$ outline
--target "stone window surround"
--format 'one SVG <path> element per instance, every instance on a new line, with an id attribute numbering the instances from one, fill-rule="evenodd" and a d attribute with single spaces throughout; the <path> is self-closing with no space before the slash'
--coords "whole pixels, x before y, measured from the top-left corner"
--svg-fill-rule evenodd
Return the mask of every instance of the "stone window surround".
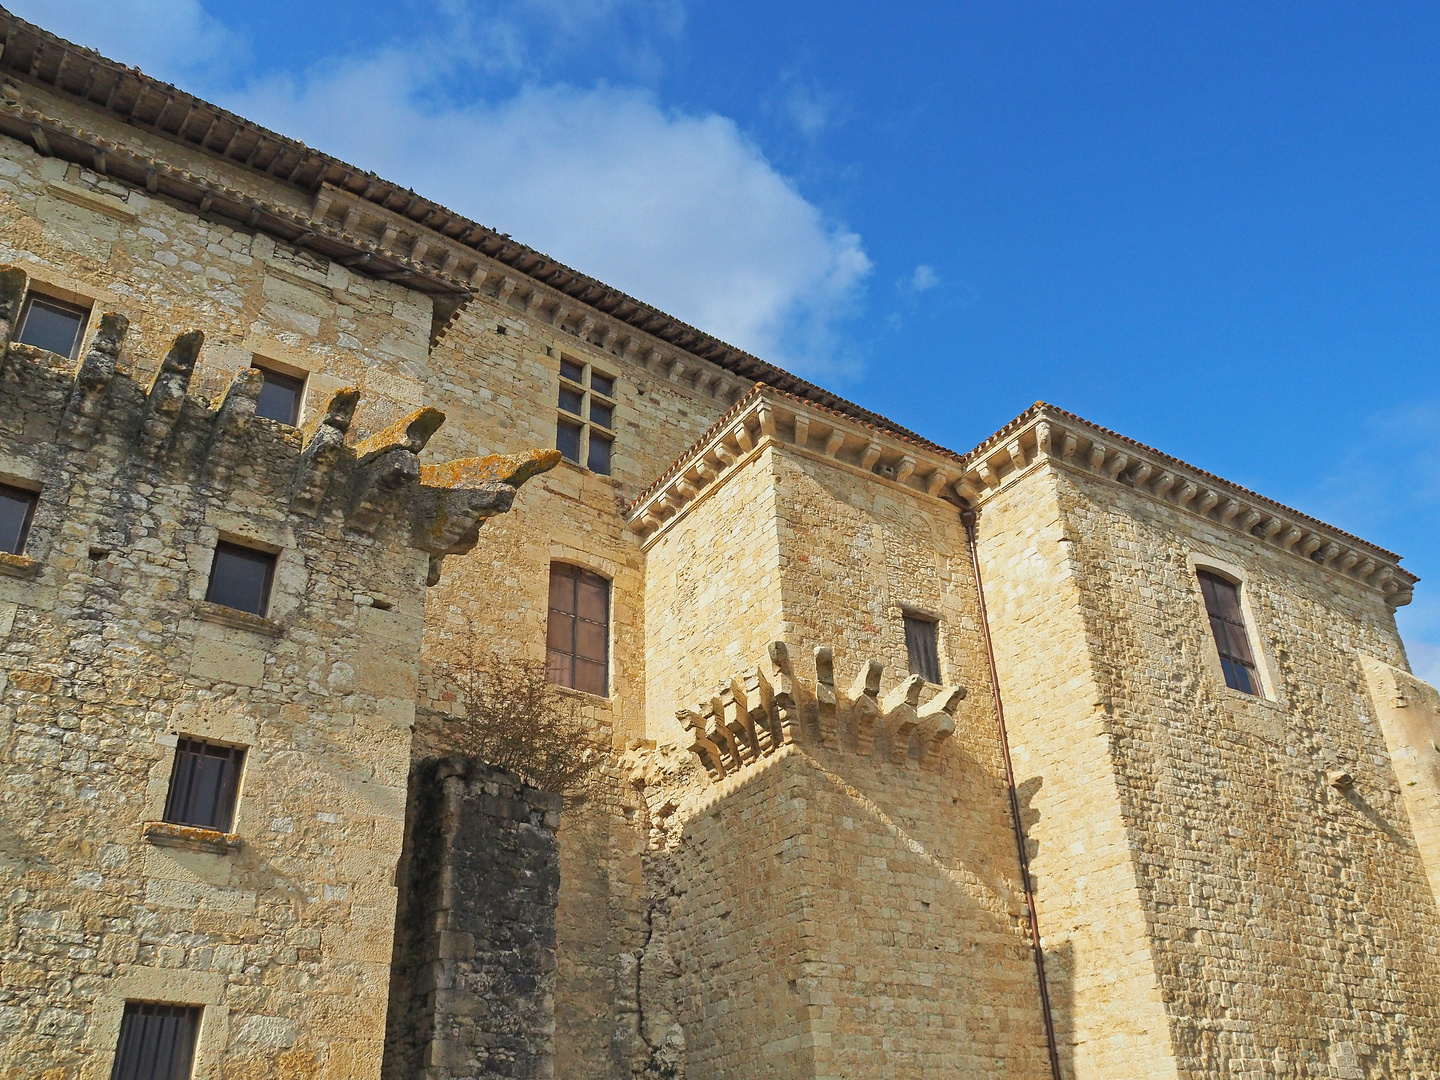
<path id="1" fill-rule="evenodd" d="M 941 614 L 928 608 L 910 603 L 900 602 L 894 605 L 899 615 L 901 652 L 906 652 L 908 661 L 908 649 L 905 642 L 904 619 L 911 618 L 932 623 L 935 627 L 937 659 L 941 677 L 941 683 L 926 683 L 927 686 L 943 686 L 951 672 L 946 646 L 948 641 L 946 621 Z"/>
<path id="2" fill-rule="evenodd" d="M 224 515 L 199 529 L 196 543 L 190 546 L 188 557 L 190 576 L 189 594 L 195 617 L 273 636 L 282 632 L 286 618 L 300 606 L 307 578 L 303 555 L 296 546 L 288 528 L 254 523 Z M 266 616 L 262 618 L 209 603 L 206 597 L 217 544 L 222 541 L 267 552 L 276 556 Z"/>
<path id="3" fill-rule="evenodd" d="M 1210 556 L 1191 552 L 1186 557 L 1190 590 L 1197 612 L 1198 625 L 1204 629 L 1203 663 L 1211 681 L 1228 703 L 1233 701 L 1260 705 L 1273 709 L 1284 708 L 1278 691 L 1266 633 L 1252 601 L 1253 577 L 1244 567 Z M 1209 618 L 1198 576 L 1199 571 L 1207 571 L 1230 581 L 1238 586 L 1240 603 L 1262 693 L 1254 695 L 1230 688 L 1226 683 L 1218 652 L 1209 625 Z"/>
<path id="4" fill-rule="evenodd" d="M 101 1067 L 95 1075 L 108 1076 L 118 1044 L 125 1003 L 131 1000 L 154 1001 L 203 1007 L 191 1080 L 217 1080 L 229 1037 L 229 1008 L 221 1002 L 226 987 L 225 976 L 221 973 L 124 964 L 116 977 L 105 982 L 104 992 L 97 997 L 86 1041 L 102 1058 Z"/>
<path id="5" fill-rule="evenodd" d="M 556 423 L 565 422 L 581 427 L 580 460 L 575 461 L 562 457 L 562 462 L 578 468 L 588 474 L 609 479 L 614 479 L 618 442 L 615 414 L 619 411 L 618 389 L 619 376 L 608 371 L 600 371 L 601 376 L 612 381 L 612 392 L 608 395 L 600 395 L 603 404 L 608 404 L 613 412 L 609 427 L 592 423 L 590 412 L 593 391 L 591 385 L 596 366 L 588 357 L 571 355 L 562 350 L 551 350 L 556 364 L 556 390 L 569 388 L 581 394 L 581 413 L 573 413 L 556 404 Z M 610 441 L 609 472 L 596 472 L 589 467 L 589 443 L 592 426 Z M 578 384 L 563 373 L 563 366 L 566 362 L 582 367 L 582 381 Z"/>
<path id="6" fill-rule="evenodd" d="M 34 493 L 37 497 L 23 553 L 18 555 L 0 552 L 0 575 L 30 580 L 39 574 L 52 533 L 46 527 L 46 508 L 43 485 L 37 475 L 39 468 L 37 463 L 16 458 L 0 457 L 0 483 Z"/>
<path id="7" fill-rule="evenodd" d="M 293 427 L 304 428 L 307 418 L 311 370 L 296 365 L 274 357 L 267 352 L 253 351 L 250 366 L 300 381 L 296 418 Z"/>
<path id="8" fill-rule="evenodd" d="M 28 277 L 26 297 L 36 294 L 79 307 L 88 308 L 90 312 L 77 344 L 74 360 L 78 363 L 87 351 L 99 324 L 98 314 L 103 310 L 124 312 L 122 298 L 108 290 L 80 280 L 43 264 L 38 265 L 25 260 L 10 264 L 24 271 Z"/>
<path id="9" fill-rule="evenodd" d="M 257 772 L 263 773 L 263 762 L 257 762 L 254 752 L 259 727 L 254 719 L 235 712 L 191 712 L 171 717 L 164 734 L 156 735 L 155 742 L 171 752 L 158 757 L 151 767 L 147 781 L 140 831 L 146 841 L 215 855 L 218 859 L 239 846 L 240 838 L 248 828 L 252 831 L 258 823 L 247 820 L 246 791 L 256 779 Z M 190 738 L 245 748 L 246 753 L 237 788 L 230 834 L 207 830 L 187 829 L 194 837 L 173 837 L 174 829 L 162 820 L 172 778 L 177 745 L 180 738 Z"/>

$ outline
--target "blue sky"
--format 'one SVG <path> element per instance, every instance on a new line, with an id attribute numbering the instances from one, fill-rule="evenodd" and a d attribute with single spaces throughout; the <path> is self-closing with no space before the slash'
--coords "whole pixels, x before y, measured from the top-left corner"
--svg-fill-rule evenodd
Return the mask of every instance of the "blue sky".
<path id="1" fill-rule="evenodd" d="M 1400 619 L 1416 670 L 1440 680 L 1440 289 L 1440 7 L 1415 4 L 1042 3 L 766 4 L 688 0 L 398 0 L 392 3 L 177 0 L 7 0 L 16 13 L 415 188 L 739 344 L 818 380 L 963 451 L 1036 399 L 1051 401 L 1402 553 L 1424 580 Z"/>

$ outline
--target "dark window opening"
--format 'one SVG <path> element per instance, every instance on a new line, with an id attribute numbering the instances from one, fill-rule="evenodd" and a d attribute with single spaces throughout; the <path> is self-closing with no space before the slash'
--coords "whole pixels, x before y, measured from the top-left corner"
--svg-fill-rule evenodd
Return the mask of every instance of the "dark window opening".
<path id="1" fill-rule="evenodd" d="M 30 295 L 20 316 L 16 341 L 52 352 L 73 359 L 90 313 L 87 309 L 38 295 Z"/>
<path id="2" fill-rule="evenodd" d="M 207 601 L 264 617 L 267 608 L 276 558 L 273 554 L 222 541 L 217 546 L 206 597 Z"/>
<path id="3" fill-rule="evenodd" d="M 126 1002 L 123 1013 L 118 1046 L 110 1080 L 188 1080 L 192 1075 L 196 1044 L 202 1010 L 199 1006 L 143 1002 Z"/>
<path id="4" fill-rule="evenodd" d="M 22 555 L 38 499 L 35 492 L 0 484 L 0 550 L 15 555 Z"/>
<path id="5" fill-rule="evenodd" d="M 563 457 L 577 464 L 580 462 L 580 449 L 582 425 L 561 420 L 557 424 L 556 448 L 561 452 Z"/>
<path id="6" fill-rule="evenodd" d="M 574 565 L 555 563 L 551 565 L 549 608 L 547 623 L 547 668 L 550 682 L 600 696 L 608 696 L 608 627 L 610 582 L 599 575 Z"/>
<path id="7" fill-rule="evenodd" d="M 938 684 L 942 681 L 938 652 L 938 625 L 936 621 L 906 614 L 903 619 L 910 674 L 919 674 L 929 683 Z"/>
<path id="8" fill-rule="evenodd" d="M 256 364 L 262 372 L 264 381 L 257 402 L 255 415 L 292 426 L 297 425 L 303 400 L 305 379 L 277 372 Z"/>
<path id="9" fill-rule="evenodd" d="M 590 410 L 590 418 L 592 422 L 605 428 L 613 428 L 613 421 L 614 405 L 597 401 L 592 399 Z"/>
<path id="10" fill-rule="evenodd" d="M 562 384 L 559 389 L 558 400 L 559 407 L 563 410 L 578 415 L 582 413 L 583 393 L 578 389 Z"/>
<path id="11" fill-rule="evenodd" d="M 592 429 L 589 436 L 588 459 L 588 468 L 595 473 L 603 475 L 611 475 L 611 460 L 612 440 L 599 434 Z"/>
<path id="12" fill-rule="evenodd" d="M 1198 575 L 1209 619 L 1227 686 L 1238 691 L 1258 696 L 1260 692 L 1260 683 L 1245 624 L 1237 585 L 1215 574 L 1201 570 Z"/>
<path id="13" fill-rule="evenodd" d="M 567 359 L 562 359 L 560 366 L 560 372 L 563 377 L 575 383 L 583 383 L 584 375 L 584 367 L 583 365 Z"/>
<path id="14" fill-rule="evenodd" d="M 180 738 L 177 746 L 164 815 L 167 822 L 229 833 L 233 828 L 236 802 L 245 755 L 243 748 L 211 743 L 196 739 Z"/>
<path id="15" fill-rule="evenodd" d="M 614 397 L 615 380 L 613 377 L 601 374 L 592 370 L 591 377 L 591 388 L 594 392 L 607 397 Z"/>

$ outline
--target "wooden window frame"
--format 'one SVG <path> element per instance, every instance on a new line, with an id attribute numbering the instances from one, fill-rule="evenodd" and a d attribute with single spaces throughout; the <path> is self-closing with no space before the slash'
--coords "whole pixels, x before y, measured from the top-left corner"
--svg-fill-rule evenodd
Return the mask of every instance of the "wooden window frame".
<path id="1" fill-rule="evenodd" d="M 587 566 L 557 560 L 551 562 L 548 581 L 546 633 L 547 677 L 553 684 L 602 698 L 610 697 L 612 683 L 611 660 L 611 627 L 613 611 L 613 581 Z M 582 584 L 603 585 L 604 603 L 603 620 L 594 620 L 580 611 L 579 590 Z M 582 651 L 580 642 L 582 623 L 601 627 L 603 643 L 598 656 Z M 572 580 L 572 610 L 555 607 L 556 578 Z M 582 663 L 600 666 L 600 686 L 598 690 L 583 685 L 579 672 Z M 562 620 L 568 620 L 569 635 L 562 633 Z"/>
<path id="2" fill-rule="evenodd" d="M 1213 567 L 1199 564 L 1195 571 L 1222 676 L 1229 689 L 1263 700 L 1266 696 L 1260 658 L 1245 609 L 1244 582 Z M 1224 589 L 1233 595 L 1233 614 L 1225 610 Z M 1206 589 L 1207 582 L 1212 584 L 1210 590 Z"/>
<path id="3" fill-rule="evenodd" d="M 560 442 L 559 429 L 561 425 L 579 428 L 577 459 L 565 458 L 570 463 L 597 475 L 612 476 L 614 472 L 614 455 L 616 440 L 615 415 L 618 410 L 618 399 L 614 392 L 618 384 L 618 377 L 605 369 L 597 370 L 590 362 L 562 353 L 557 395 L 556 436 L 557 449 Z M 603 440 L 609 446 L 605 469 L 596 469 L 592 454 L 592 429 L 597 441 Z M 560 407 L 558 397 L 567 391 L 579 395 L 580 412 L 576 412 Z M 592 419 L 592 409 L 595 404 L 610 409 L 610 426 L 599 423 Z M 596 375 L 610 381 L 612 392 L 608 395 L 594 389 L 593 382 Z M 572 365 L 581 369 L 579 382 L 565 373 L 565 365 Z"/>
<path id="4" fill-rule="evenodd" d="M 909 673 L 921 675 L 931 685 L 940 685 L 943 679 L 939 643 L 940 621 L 938 617 L 919 611 L 904 609 L 902 615 Z M 931 650 L 930 657 L 919 657 L 919 663 L 917 667 L 917 648 L 919 643 L 912 642 L 911 625 L 929 625 L 932 637 L 929 643 Z M 930 672 L 926 670 L 925 659 L 933 659 L 933 668 Z"/>

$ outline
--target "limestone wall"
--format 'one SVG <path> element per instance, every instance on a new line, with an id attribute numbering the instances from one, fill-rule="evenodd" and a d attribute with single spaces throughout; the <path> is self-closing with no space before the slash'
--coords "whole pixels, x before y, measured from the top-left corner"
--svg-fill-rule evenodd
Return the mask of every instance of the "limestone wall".
<path id="1" fill-rule="evenodd" d="M 1361 652 L 1401 660 L 1393 618 L 1380 593 L 1309 561 L 1094 476 L 1043 466 L 986 501 L 983 551 L 1018 769 L 1039 779 L 1036 870 L 1042 924 L 1050 952 L 1070 950 L 1077 1075 L 1111 1075 L 1093 1041 L 1128 995 L 1104 991 L 1105 982 L 1128 982 L 1134 1046 L 1167 1040 L 1155 1023 L 1157 986 L 1177 1067 L 1183 1075 L 1210 1076 L 1266 1067 L 1319 1076 L 1422 1075 L 1435 1069 L 1436 913 L 1360 664 Z M 1195 576 L 1197 562 L 1239 578 L 1266 694 L 1254 698 L 1224 686 Z M 1037 668 L 1034 642 L 1068 643 L 1064 665 L 1049 651 Z M 1353 789 L 1333 781 L 1342 771 L 1354 774 Z M 1097 881 L 1096 864 L 1115 868 Z"/>

